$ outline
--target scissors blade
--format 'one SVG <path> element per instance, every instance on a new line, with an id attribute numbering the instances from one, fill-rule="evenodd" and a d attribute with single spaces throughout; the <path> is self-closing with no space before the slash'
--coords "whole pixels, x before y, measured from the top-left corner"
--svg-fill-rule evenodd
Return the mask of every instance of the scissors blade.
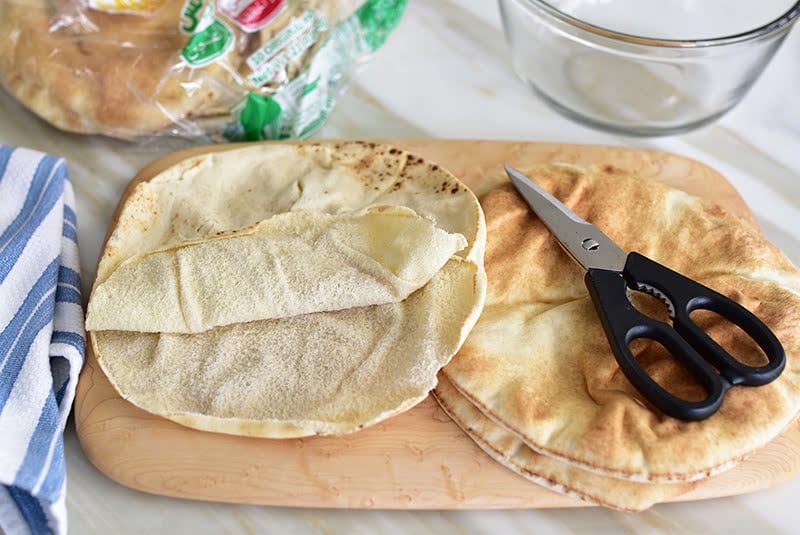
<path id="1" fill-rule="evenodd" d="M 566 252 L 585 269 L 602 269 L 619 272 L 623 271 L 627 257 L 626 253 L 601 231 L 596 227 L 582 219 L 549 193 L 537 185 L 525 175 L 506 164 L 505 169 L 513 184 L 531 208 L 557 239 Z"/>

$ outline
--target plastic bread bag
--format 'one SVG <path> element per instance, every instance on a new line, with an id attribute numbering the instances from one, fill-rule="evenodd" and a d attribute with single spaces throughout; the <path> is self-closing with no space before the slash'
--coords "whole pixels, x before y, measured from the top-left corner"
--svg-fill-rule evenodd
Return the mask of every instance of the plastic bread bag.
<path id="1" fill-rule="evenodd" d="M 407 0 L 0 0 L 0 37 L 0 63 L 0 83 L 23 104 L 55 126 L 67 131 L 132 138 L 166 135 L 221 141 L 305 138 L 323 123 L 355 68 L 381 46 L 399 21 Z"/>

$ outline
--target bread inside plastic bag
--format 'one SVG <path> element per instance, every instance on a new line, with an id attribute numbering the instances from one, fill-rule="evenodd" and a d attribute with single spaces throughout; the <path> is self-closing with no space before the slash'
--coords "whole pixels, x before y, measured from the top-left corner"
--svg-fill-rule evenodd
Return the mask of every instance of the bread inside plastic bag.
<path id="1" fill-rule="evenodd" d="M 0 0 L 0 35 L 12 36 L 0 42 L 0 81 L 7 90 L 38 115 L 60 129 L 83 133 L 97 133 L 123 138 L 159 135 L 210 138 L 215 141 L 306 138 L 324 121 L 354 69 L 380 47 L 400 20 L 407 0 L 99 0 Z"/>

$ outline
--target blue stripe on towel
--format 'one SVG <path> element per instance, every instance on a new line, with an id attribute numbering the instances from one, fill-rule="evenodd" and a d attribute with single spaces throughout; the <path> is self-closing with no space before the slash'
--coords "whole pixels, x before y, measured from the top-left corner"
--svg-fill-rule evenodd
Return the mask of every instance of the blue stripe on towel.
<path id="1" fill-rule="evenodd" d="M 62 343 L 71 345 L 77 349 L 82 354 L 84 354 L 85 346 L 85 339 L 79 334 L 73 332 L 57 331 L 53 331 L 51 339 L 51 343 Z"/>
<path id="2" fill-rule="evenodd" d="M 0 283 L 3 281 L 16 263 L 27 243 L 62 195 L 64 168 L 52 169 L 55 161 L 61 166 L 60 161 L 52 157 L 45 157 L 40 164 L 36 176 L 26 199 L 24 208 L 0 238 Z M 37 180 L 42 182 L 41 187 L 35 187 Z M 26 210 L 30 202 L 31 207 Z M 49 166 L 44 162 L 49 161 Z M 44 174 L 46 168 L 47 175 Z M 32 208 L 32 212 L 27 211 Z"/>
<path id="3" fill-rule="evenodd" d="M 54 384 L 54 390 L 58 386 L 58 390 L 55 395 L 56 403 L 60 406 L 62 402 L 64 394 L 66 393 L 67 388 L 69 385 L 69 376 L 67 375 L 64 379 L 61 385 L 59 386 Z M 63 357 L 50 357 L 53 358 L 65 358 Z"/>
<path id="4" fill-rule="evenodd" d="M 59 426 L 59 410 L 53 393 L 49 392 L 38 420 L 37 425 L 30 439 L 27 451 L 14 482 L 14 486 L 31 492 L 34 488 L 42 473 L 46 468 L 48 453 L 55 437 L 54 432 Z M 40 496 L 46 499 L 49 496 Z"/>
<path id="5" fill-rule="evenodd" d="M 43 297 L 48 291 L 52 291 L 57 283 L 57 273 L 60 259 L 56 258 L 48 265 L 32 288 L 22 304 L 15 314 L 13 318 L 0 334 L 0 371 L 7 359 L 9 350 L 14 341 L 14 337 L 19 333 Z"/>
<path id="6" fill-rule="evenodd" d="M 54 502 L 62 491 L 66 480 L 66 474 L 64 450 L 63 439 L 63 434 L 58 435 L 54 454 L 46 476 L 40 490 L 41 496 L 47 497 Z"/>
<path id="7" fill-rule="evenodd" d="M 14 151 L 14 148 L 7 146 L 0 146 L 0 181 L 2 180 L 6 170 L 10 158 Z"/>
<path id="8" fill-rule="evenodd" d="M 69 286 L 59 284 L 57 288 L 56 295 L 56 302 L 66 302 L 78 304 L 81 304 L 81 296 L 78 290 Z"/>
<path id="9" fill-rule="evenodd" d="M 23 491 L 14 487 L 6 487 L 9 494 L 16 504 L 21 514 L 28 524 L 32 534 L 39 535 L 48 535 L 53 533 L 48 523 L 46 515 L 38 500 L 32 497 Z"/>
<path id="10" fill-rule="evenodd" d="M 27 322 L 18 337 L 8 337 L 13 339 L 4 345 L 8 345 L 7 356 L 0 375 L 4 379 L 0 384 L 0 412 L 3 409 L 11 393 L 30 350 L 32 343 L 42 330 L 49 325 L 52 320 L 55 301 L 55 293 L 51 288 Z"/>
<path id="11" fill-rule="evenodd" d="M 58 283 L 65 283 L 70 285 L 77 289 L 81 289 L 81 282 L 80 275 L 74 270 L 66 266 L 60 265 L 58 272 Z"/>
<path id="12" fill-rule="evenodd" d="M 38 162 L 36 171 L 30 184 L 28 190 L 25 200 L 16 217 L 0 236 L 0 250 L 5 247 L 11 236 L 18 232 L 19 230 L 26 222 L 34 208 L 40 201 L 44 191 L 48 185 L 53 181 L 49 180 L 54 176 L 51 172 L 58 159 L 51 156 L 45 156 Z"/>
<path id="13" fill-rule="evenodd" d="M 76 243 L 77 243 L 77 233 L 74 227 L 69 225 L 65 224 L 63 228 L 62 235 L 67 238 Z"/>
<path id="14" fill-rule="evenodd" d="M 77 220 L 75 212 L 68 206 L 64 204 L 64 216 L 65 220 L 72 224 L 73 226 L 77 226 Z"/>

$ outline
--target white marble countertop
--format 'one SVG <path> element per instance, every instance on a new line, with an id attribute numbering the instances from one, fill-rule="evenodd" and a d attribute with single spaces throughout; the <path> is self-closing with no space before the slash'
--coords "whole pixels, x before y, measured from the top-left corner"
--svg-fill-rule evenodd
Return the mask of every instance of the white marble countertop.
<path id="1" fill-rule="evenodd" d="M 649 139 L 627 138 L 588 129 L 556 114 L 540 101 L 512 74 L 495 2 L 484 0 L 415 0 L 409 3 L 402 25 L 356 79 L 316 138 L 416 137 L 510 139 L 624 145 L 662 149 L 695 158 L 721 171 L 739 190 L 753 210 L 766 235 L 800 266 L 800 91 L 800 31 L 795 29 L 756 85 L 741 104 L 719 122 L 687 135 Z M 440 512 L 432 511 L 362 511 L 276 508 L 193 502 L 148 495 L 122 487 L 103 476 L 85 459 L 71 425 L 67 430 L 68 506 L 72 533 L 325 533 L 470 533 L 665 532 L 732 533 L 797 532 L 800 527 L 800 476 L 773 489 L 744 496 L 691 503 L 660 505 L 640 514 L 625 514 L 596 508 L 553 510 Z M 114 140 L 65 134 L 47 126 L 0 91 L 0 141 L 65 155 L 77 193 L 79 236 L 84 283 L 88 288 L 106 227 L 124 186 L 140 167 L 168 151 L 170 147 L 142 149 Z"/>

